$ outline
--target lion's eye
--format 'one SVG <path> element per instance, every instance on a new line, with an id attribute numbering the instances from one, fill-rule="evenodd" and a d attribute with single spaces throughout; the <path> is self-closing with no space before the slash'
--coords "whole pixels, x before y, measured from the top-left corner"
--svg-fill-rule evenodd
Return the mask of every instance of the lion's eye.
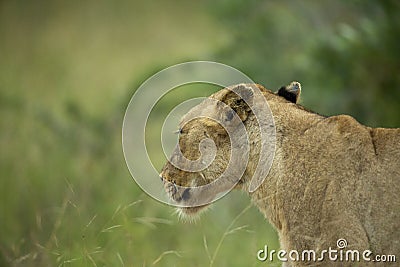
<path id="1" fill-rule="evenodd" d="M 241 103 L 244 101 L 241 99 L 236 99 L 234 102 L 234 104 L 238 106 L 242 104 Z"/>

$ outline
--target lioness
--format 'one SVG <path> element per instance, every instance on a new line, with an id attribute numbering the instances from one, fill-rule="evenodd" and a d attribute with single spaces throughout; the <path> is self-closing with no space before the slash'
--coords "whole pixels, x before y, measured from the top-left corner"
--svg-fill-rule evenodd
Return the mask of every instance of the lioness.
<path id="1" fill-rule="evenodd" d="M 299 83 L 293 82 L 288 86 L 284 86 L 276 94 L 260 85 L 247 85 L 243 84 L 220 90 L 209 97 L 222 102 L 233 109 L 245 126 L 249 139 L 250 149 L 248 163 L 235 188 L 247 191 L 258 161 L 260 142 L 260 134 L 256 118 L 249 105 L 254 94 L 253 86 L 257 86 L 267 102 L 272 113 L 276 128 L 275 155 L 270 169 L 262 184 L 253 192 L 248 192 L 253 202 L 278 231 L 281 247 L 286 251 L 296 250 L 300 253 L 305 250 L 316 250 L 318 259 L 324 249 L 338 249 L 336 242 L 339 238 L 347 240 L 346 250 L 359 250 L 361 267 L 373 263 L 363 261 L 361 253 L 367 250 L 372 251 L 371 260 L 378 254 L 394 254 L 400 261 L 400 129 L 370 128 L 359 123 L 353 118 L 347 115 L 325 117 L 307 110 L 297 103 L 299 98 L 301 88 Z M 170 197 L 179 204 L 192 203 L 199 195 L 192 192 L 191 188 L 211 183 L 221 175 L 230 160 L 231 143 L 226 130 L 213 120 L 204 117 L 188 120 L 184 116 L 180 124 L 179 146 L 183 155 L 190 160 L 197 160 L 200 156 L 199 145 L 202 139 L 209 138 L 215 142 L 216 151 L 213 162 L 202 171 L 192 172 L 180 170 L 168 161 L 163 168 L 161 176 Z M 290 261 L 285 264 L 289 266 L 315 265 L 319 263 L 325 265 L 330 263 L 326 254 L 323 263 L 312 261 Z M 190 113 L 200 112 L 205 116 L 218 111 L 210 103 L 206 106 L 195 107 Z M 206 193 L 214 196 L 230 188 L 221 181 Z M 202 210 L 207 204 L 194 207 L 184 207 L 179 209 L 184 213 L 190 215 Z M 225 113 L 219 109 L 219 114 L 211 114 L 229 120 L 233 117 L 229 110 Z M 239 87 L 242 92 L 242 98 L 231 89 Z M 358 262 L 339 262 L 340 265 L 347 264 L 352 266 Z M 179 151 L 174 151 L 171 159 L 177 160 L 176 155 Z M 179 186 L 188 187 L 181 190 Z"/>

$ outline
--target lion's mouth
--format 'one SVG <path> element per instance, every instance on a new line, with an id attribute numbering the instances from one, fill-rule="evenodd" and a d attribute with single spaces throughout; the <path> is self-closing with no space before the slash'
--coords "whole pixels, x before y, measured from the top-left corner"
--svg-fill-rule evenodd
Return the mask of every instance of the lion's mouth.
<path id="1" fill-rule="evenodd" d="M 188 217 L 193 216 L 198 214 L 206 208 L 209 204 L 196 205 L 195 200 L 191 191 L 192 187 L 182 187 L 173 182 L 167 180 L 162 178 L 164 185 L 165 190 L 169 198 L 174 202 L 179 205 L 178 210 L 180 217 Z"/>
<path id="2" fill-rule="evenodd" d="M 179 203 L 185 202 L 189 200 L 191 196 L 190 189 L 190 187 L 183 187 L 176 185 L 176 183 L 163 180 L 165 190 L 169 198 L 173 200 L 174 202 Z"/>

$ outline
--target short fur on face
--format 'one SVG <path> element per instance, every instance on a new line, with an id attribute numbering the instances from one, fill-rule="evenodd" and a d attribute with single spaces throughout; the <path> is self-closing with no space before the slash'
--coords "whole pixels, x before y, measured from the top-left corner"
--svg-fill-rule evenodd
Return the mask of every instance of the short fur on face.
<path id="1" fill-rule="evenodd" d="M 251 113 L 250 105 L 253 99 L 253 88 L 242 84 L 231 88 L 226 88 L 210 96 L 210 100 L 206 100 L 189 111 L 182 119 L 179 126 L 179 146 L 173 152 L 169 161 L 164 167 L 161 173 L 168 194 L 175 202 L 184 206 L 189 203 L 196 201 L 194 190 L 184 187 L 197 187 L 210 184 L 224 173 L 231 159 L 231 139 L 233 137 L 228 135 L 228 131 L 234 135 L 239 124 L 245 123 Z M 192 161 L 198 160 L 202 156 L 201 149 L 201 141 L 205 139 L 210 139 L 215 143 L 216 153 L 213 162 L 204 170 L 197 172 L 190 172 L 179 169 L 171 162 L 180 162 L 182 157 Z M 228 190 L 237 183 L 240 177 L 232 177 L 230 181 L 226 180 L 225 182 L 206 189 L 201 197 L 212 200 L 218 194 Z M 186 207 L 181 209 L 182 212 L 190 214 L 194 211 L 200 210 L 199 207 Z M 222 122 L 224 126 L 220 125 L 217 121 Z M 246 136 L 239 136 L 239 138 L 246 138 Z M 233 164 L 239 166 L 241 163 Z M 205 152 L 208 148 L 203 148 Z"/>

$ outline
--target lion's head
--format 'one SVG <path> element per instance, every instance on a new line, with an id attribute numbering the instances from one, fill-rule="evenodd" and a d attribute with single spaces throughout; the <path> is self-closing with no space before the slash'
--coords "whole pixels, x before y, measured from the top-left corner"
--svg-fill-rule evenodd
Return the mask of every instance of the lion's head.
<path id="1" fill-rule="evenodd" d="M 248 161 L 249 153 L 255 156 L 259 142 L 255 136 L 259 135 L 257 120 L 251 107 L 256 99 L 254 96 L 255 90 L 260 90 L 263 100 L 265 94 L 279 95 L 292 102 L 296 101 L 300 91 L 300 83 L 292 83 L 291 85 L 281 88 L 277 94 L 273 93 L 259 85 L 251 85 L 241 84 L 220 90 L 189 111 L 181 120 L 179 127 L 179 141 L 170 158 L 163 168 L 160 175 L 168 196 L 180 207 L 180 211 L 187 215 L 195 214 L 207 206 L 220 195 L 235 187 L 242 187 L 248 182 L 250 173 L 254 173 L 253 161 Z"/>

